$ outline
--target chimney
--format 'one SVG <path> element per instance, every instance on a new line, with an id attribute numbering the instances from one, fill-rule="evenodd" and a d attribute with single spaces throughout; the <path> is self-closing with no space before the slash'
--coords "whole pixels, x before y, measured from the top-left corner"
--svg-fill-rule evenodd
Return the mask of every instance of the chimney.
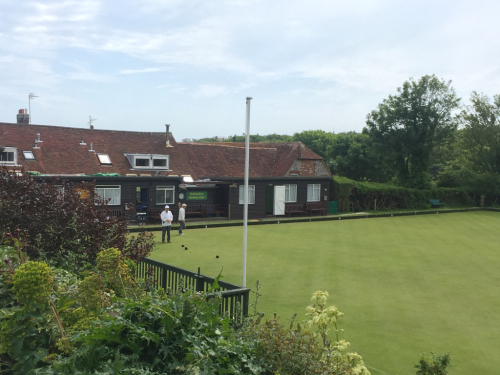
<path id="1" fill-rule="evenodd" d="M 168 124 L 164 125 L 166 126 L 166 147 L 173 147 L 170 143 L 170 139 L 169 135 L 170 135 L 169 129 L 170 125 Z"/>
<path id="2" fill-rule="evenodd" d="M 18 114 L 17 115 L 17 123 L 20 124 L 29 124 L 29 115 L 27 110 L 25 109 L 20 109 Z"/>

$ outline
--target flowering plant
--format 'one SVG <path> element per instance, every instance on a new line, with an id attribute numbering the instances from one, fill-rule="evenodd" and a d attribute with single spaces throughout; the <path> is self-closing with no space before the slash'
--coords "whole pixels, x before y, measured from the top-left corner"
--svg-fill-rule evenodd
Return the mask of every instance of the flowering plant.
<path id="1" fill-rule="evenodd" d="M 180 190 L 187 190 L 187 185 L 185 184 L 180 184 L 179 186 Z"/>
<path id="2" fill-rule="evenodd" d="M 237 183 L 234 183 L 230 185 L 230 188 L 234 189 L 237 188 Z"/>

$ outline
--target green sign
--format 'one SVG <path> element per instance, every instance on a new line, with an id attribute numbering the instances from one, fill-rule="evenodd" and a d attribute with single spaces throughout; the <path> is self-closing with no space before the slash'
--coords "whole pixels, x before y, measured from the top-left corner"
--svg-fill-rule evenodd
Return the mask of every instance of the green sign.
<path id="1" fill-rule="evenodd" d="M 207 200 L 207 191 L 188 191 L 186 194 L 186 199 L 189 200 Z"/>

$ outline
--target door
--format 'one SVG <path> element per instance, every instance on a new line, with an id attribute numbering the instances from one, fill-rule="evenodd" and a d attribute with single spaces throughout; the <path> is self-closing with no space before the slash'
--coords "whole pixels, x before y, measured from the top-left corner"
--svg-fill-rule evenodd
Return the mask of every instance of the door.
<path id="1" fill-rule="evenodd" d="M 273 215 L 274 209 L 274 190 L 273 186 L 266 186 L 265 189 L 265 214 L 268 215 Z"/>
<path id="2" fill-rule="evenodd" d="M 285 214 L 285 187 L 283 186 L 275 186 L 274 189 L 274 209 L 273 214 L 276 216 Z"/>

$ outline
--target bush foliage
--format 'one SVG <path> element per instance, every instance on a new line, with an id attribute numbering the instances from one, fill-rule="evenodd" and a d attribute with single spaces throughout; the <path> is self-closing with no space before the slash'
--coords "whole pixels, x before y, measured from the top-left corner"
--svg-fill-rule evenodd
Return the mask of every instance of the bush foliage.
<path id="1" fill-rule="evenodd" d="M 0 233 L 5 233 L 9 227 L 13 231 L 19 229 L 27 238 L 26 252 L 32 259 L 43 258 L 57 265 L 63 265 L 67 267 L 81 267 L 87 262 L 94 262 L 99 251 L 112 247 L 123 251 L 125 255 L 136 262 L 141 260 L 151 252 L 154 244 L 152 235 L 146 233 L 127 239 L 128 230 L 124 219 L 110 217 L 106 202 L 93 194 L 95 187 L 93 183 L 81 183 L 72 185 L 67 182 L 54 180 L 49 183 L 38 181 L 28 175 L 21 176 L 0 168 Z"/>
<path id="2" fill-rule="evenodd" d="M 146 291 L 144 280 L 135 279 L 127 261 L 116 248 L 102 250 L 97 256 L 96 272 L 85 277 L 58 269 L 41 262 L 30 261 L 24 254 L 23 242 L 9 236 L 0 246 L 0 256 L 9 260 L 0 266 L 0 346 L 1 370 L 16 375 L 29 373 L 50 375 L 57 374 L 235 374 L 349 374 L 370 375 L 358 354 L 345 352 L 349 344 L 338 338 L 337 320 L 343 315 L 334 306 L 326 307 L 327 292 L 316 292 L 308 309 L 309 319 L 302 328 L 300 324 L 284 327 L 276 317 L 261 324 L 262 313 L 241 322 L 232 321 L 229 316 L 220 314 L 221 299 L 217 279 L 208 293 L 215 293 L 215 298 L 189 290 L 179 290 L 166 294 L 162 289 Z M 328 340 L 327 335 L 332 325 L 336 339 Z M 37 283 L 36 287 L 29 288 L 30 283 Z"/>
<path id="3" fill-rule="evenodd" d="M 471 206 L 477 206 L 479 197 L 468 190 L 461 188 L 441 188 L 436 187 L 422 190 L 407 188 L 401 186 L 379 183 L 354 181 L 344 177 L 334 177 L 332 182 L 330 194 L 330 200 L 334 200 L 338 201 L 339 212 L 349 212 L 351 203 L 354 211 L 372 211 L 376 210 L 421 209 L 430 208 L 429 199 L 439 199 L 444 203 L 446 207 Z"/>

